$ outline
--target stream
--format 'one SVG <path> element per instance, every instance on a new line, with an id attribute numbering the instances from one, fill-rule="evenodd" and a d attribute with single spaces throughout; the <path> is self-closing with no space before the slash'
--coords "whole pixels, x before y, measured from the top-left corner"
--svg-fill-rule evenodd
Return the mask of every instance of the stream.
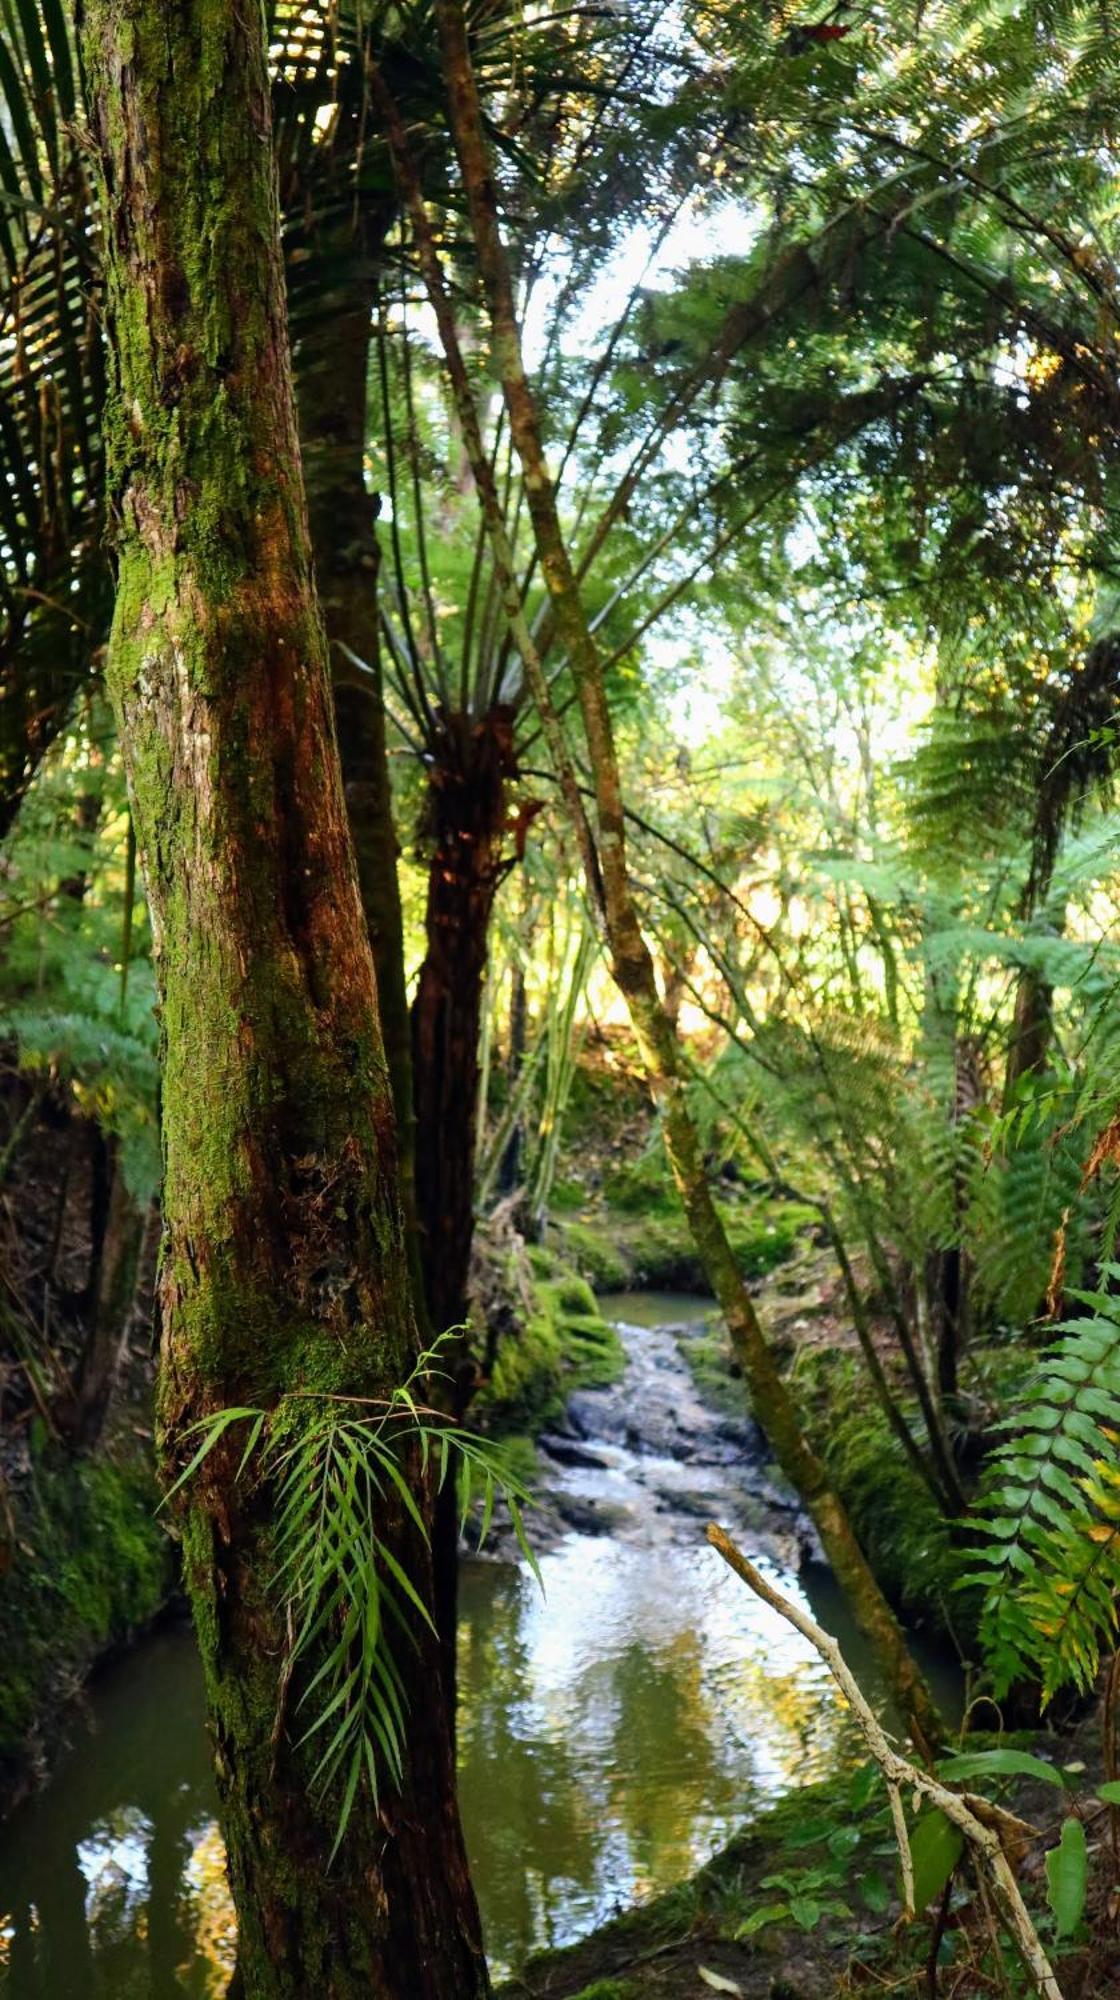
<path id="1" fill-rule="evenodd" d="M 604 1299 L 601 1310 L 617 1324 L 629 1359 L 618 1385 L 573 1395 L 563 1432 L 542 1440 L 541 1591 L 523 1562 L 502 1555 L 465 1560 L 461 1586 L 459 1759 L 462 1810 L 494 1973 L 515 1971 L 534 1947 L 571 1941 L 634 1900 L 685 1878 L 766 1801 L 835 1767 L 854 1747 L 823 1667 L 806 1643 L 737 1581 L 703 1541 L 703 1524 L 714 1516 L 738 1536 L 754 1560 L 836 1634 L 871 1696 L 876 1682 L 797 1509 L 773 1482 L 755 1426 L 709 1409 L 699 1397 L 681 1347 L 706 1324 L 704 1301 L 649 1293 Z M 0 1993 L 4 2000 L 219 2000 L 233 1963 L 235 1932 L 225 1879 L 194 1637 L 186 1627 L 163 1629 L 98 1678 L 48 1787 L 0 1829 Z M 953 1702 L 953 1676 L 927 1659 L 938 1692 Z"/>

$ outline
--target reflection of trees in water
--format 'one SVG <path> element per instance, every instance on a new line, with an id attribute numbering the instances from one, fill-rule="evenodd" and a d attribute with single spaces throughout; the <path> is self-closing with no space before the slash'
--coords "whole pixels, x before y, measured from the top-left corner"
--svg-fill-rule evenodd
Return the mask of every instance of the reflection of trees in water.
<path id="1" fill-rule="evenodd" d="M 599 1839 L 565 1734 L 525 1736 L 526 1702 L 532 1687 L 530 1651 L 523 1638 L 524 1582 L 519 1572 L 495 1570 L 472 1578 L 459 1628 L 458 1674 L 460 1713 L 458 1754 L 463 1812 L 473 1873 L 482 1888 L 488 1948 L 505 1962 L 518 1963 L 536 1943 L 552 1940 L 555 1909 L 572 1888 L 590 1895 L 596 1885 Z"/>
<path id="2" fill-rule="evenodd" d="M 141 1671 L 123 1674 L 100 1713 L 98 1728 L 78 1743 L 47 1791 L 20 1814 L 5 1835 L 0 1860 L 4 1910 L 0 1923 L 11 1932 L 6 1968 L 0 1966 L 0 1993 L 10 2000 L 177 2000 L 216 2000 L 228 1983 L 230 1964 L 197 1883 L 184 1878 L 195 1874 L 200 1829 L 211 1825 L 215 1800 L 201 1715 L 200 1671 L 191 1647 L 179 1636 L 158 1644 L 133 1664 Z M 221 1842 L 214 1829 L 223 1906 L 230 1909 Z"/>
<path id="3" fill-rule="evenodd" d="M 706 1820 L 724 1804 L 732 1775 L 722 1749 L 721 1730 L 703 1679 L 703 1647 L 697 1633 L 680 1633 L 671 1645 L 653 1655 L 640 1645 L 630 1646 L 596 1673 L 609 1672 L 612 1695 L 613 1739 L 609 1762 L 610 1813 L 627 1834 L 635 1887 L 641 1890 L 686 1874 L 694 1859 L 698 1815 Z"/>
<path id="4" fill-rule="evenodd" d="M 217 2000 L 226 1990 L 233 1961 L 233 1912 L 226 1881 L 224 1848 L 217 1827 L 210 1821 L 200 1835 L 196 1818 L 198 1801 L 187 1787 L 148 1798 L 149 1813 L 134 1805 L 114 1807 L 91 1826 L 56 1814 L 50 1844 L 36 1846 L 34 1871 L 20 1884 L 4 1869 L 11 1910 L 6 1925 L 12 1932 L 6 1973 L 0 1973 L 0 1992 L 14 2000 L 91 2000 L 96 1993 L 117 2000 Z M 200 1881 L 199 1852 L 207 1859 Z"/>
<path id="5" fill-rule="evenodd" d="M 588 1921 L 639 1892 L 685 1877 L 712 1848 L 714 1827 L 730 1829 L 766 1794 L 801 1776 L 810 1737 L 820 1758 L 834 1733 L 822 1720 L 819 1678 L 811 1665 L 776 1668 L 763 1651 L 714 1660 L 703 1625 L 690 1622 L 695 1605 L 653 1603 L 640 1581 L 646 1567 L 613 1578 L 627 1600 L 618 1627 L 646 1634 L 580 1666 L 578 1633 L 570 1629 L 551 1658 L 539 1656 L 540 1633 L 525 1579 L 510 1570 L 474 1571 L 465 1583 L 460 1631 L 460 1780 L 469 1849 L 485 1912 L 489 1950 L 515 1965 L 535 1943 L 570 1933 L 574 1910 Z M 606 1617 L 602 1567 L 586 1574 L 586 1603 L 561 1572 L 549 1577 L 550 1639 L 567 1616 L 596 1631 L 596 1609 Z M 650 1643 L 653 1616 L 662 1629 L 675 1626 L 659 1645 Z"/>
<path id="6" fill-rule="evenodd" d="M 708 1851 L 716 1834 L 747 1816 L 760 1799 L 827 1768 L 848 1739 L 844 1718 L 816 1667 L 776 1650 L 764 1633 L 738 1628 L 688 1560 L 598 1543 L 552 1563 L 545 1616 L 527 1577 L 510 1567 L 467 1567 L 460 1639 L 460 1759 L 464 1814 L 492 1954 L 514 1965 L 536 1944 L 569 1934 L 644 1889 L 684 1877 Z M 232 1967 L 235 1936 L 203 1723 L 200 1671 L 190 1641 L 181 1633 L 142 1651 L 106 1689 L 98 1704 L 98 1726 L 61 1766 L 55 1783 L 0 1836 L 0 2000 L 219 2000 Z M 836 1629 L 826 1585 L 810 1571 L 803 1582 L 823 1623 Z"/>

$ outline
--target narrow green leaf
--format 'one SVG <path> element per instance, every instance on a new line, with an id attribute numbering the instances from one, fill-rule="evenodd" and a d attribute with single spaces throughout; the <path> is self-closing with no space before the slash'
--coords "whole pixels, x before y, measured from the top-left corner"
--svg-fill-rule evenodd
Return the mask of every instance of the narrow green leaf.
<path id="1" fill-rule="evenodd" d="M 920 1914 L 943 1890 L 959 1860 L 964 1844 L 964 1835 L 938 1808 L 922 1815 L 912 1832 L 910 1841 L 914 1875 L 914 1902 L 916 1912 Z"/>
<path id="2" fill-rule="evenodd" d="M 202 1443 L 184 1470 L 164 1495 L 161 1506 L 166 1505 L 190 1479 L 212 1451 L 231 1424 L 239 1420 L 256 1418 L 260 1413 L 255 1408 L 233 1407 L 222 1411 L 190 1427 L 185 1435 L 190 1436 L 201 1431 L 205 1433 Z"/>
<path id="3" fill-rule="evenodd" d="M 1058 1846 L 1048 1852 L 1045 1858 L 1049 1900 L 1059 1938 L 1067 1937 L 1076 1929 L 1084 1911 L 1087 1889 L 1087 1853 L 1084 1827 L 1079 1819 L 1071 1816 L 1064 1821 Z"/>
<path id="4" fill-rule="evenodd" d="M 1011 1749 L 994 1748 L 989 1750 L 962 1753 L 946 1759 L 938 1765 L 938 1774 L 942 1779 L 957 1782 L 973 1777 L 996 1776 L 1029 1776 L 1064 1790 L 1064 1780 L 1061 1773 L 1051 1764 L 1032 1754 Z"/>

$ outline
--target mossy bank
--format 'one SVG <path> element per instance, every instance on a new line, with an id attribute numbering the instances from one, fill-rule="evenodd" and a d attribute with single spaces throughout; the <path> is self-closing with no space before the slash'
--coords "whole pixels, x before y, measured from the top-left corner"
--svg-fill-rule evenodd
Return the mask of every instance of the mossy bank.
<path id="1" fill-rule="evenodd" d="M 174 1548 L 157 1514 L 158 1494 L 149 1455 L 140 1452 L 77 1460 L 61 1458 L 46 1448 L 32 1453 L 27 1473 L 10 1499 L 11 1525 L 8 1561 L 0 1585 L 0 1811 L 7 1812 L 44 1771 L 61 1721 L 94 1665 L 153 1621 L 175 1587 Z"/>

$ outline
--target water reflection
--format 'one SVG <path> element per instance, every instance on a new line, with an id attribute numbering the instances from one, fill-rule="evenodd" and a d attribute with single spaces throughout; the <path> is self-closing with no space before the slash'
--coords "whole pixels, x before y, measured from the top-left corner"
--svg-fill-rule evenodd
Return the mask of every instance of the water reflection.
<path id="1" fill-rule="evenodd" d="M 89 1730 L 80 1730 L 49 1788 L 15 1817 L 0 1839 L 0 1992 L 15 2000 L 170 2000 L 170 1995 L 215 2000 L 228 1986 L 235 1942 L 205 1734 L 200 1669 L 190 1632 L 161 1633 L 101 1681 L 93 1694 Z"/>
<path id="2" fill-rule="evenodd" d="M 847 1742 L 846 1725 L 824 1684 L 823 1670 L 803 1642 L 743 1589 L 705 1545 L 643 1547 L 574 1535 L 542 1562 L 545 1597 L 521 1570 L 475 1566 L 466 1582 L 461 1640 L 460 1758 L 463 1806 L 491 1955 L 502 1966 L 517 1965 L 536 1943 L 563 1943 L 638 1896 L 689 1875 L 762 1800 L 832 1766 Z"/>
<path id="3" fill-rule="evenodd" d="M 497 1969 L 516 1966 L 534 1945 L 573 1938 L 616 1907 L 688 1874 L 759 1802 L 834 1759 L 844 1727 L 808 1652 L 700 1546 L 643 1548 L 575 1535 L 542 1561 L 546 1597 L 522 1570 L 502 1565 L 469 1565 L 462 1590 L 460 1751 L 463 1806 L 489 1946 Z M 20 1812 L 0 1838 L 0 1992 L 9 2000 L 217 1999 L 233 1967 L 234 1933 L 205 1738 L 199 1669 L 191 1634 L 173 1631 L 155 1639 L 101 1682 L 93 1697 L 90 1729 L 64 1758 L 49 1789 Z"/>

